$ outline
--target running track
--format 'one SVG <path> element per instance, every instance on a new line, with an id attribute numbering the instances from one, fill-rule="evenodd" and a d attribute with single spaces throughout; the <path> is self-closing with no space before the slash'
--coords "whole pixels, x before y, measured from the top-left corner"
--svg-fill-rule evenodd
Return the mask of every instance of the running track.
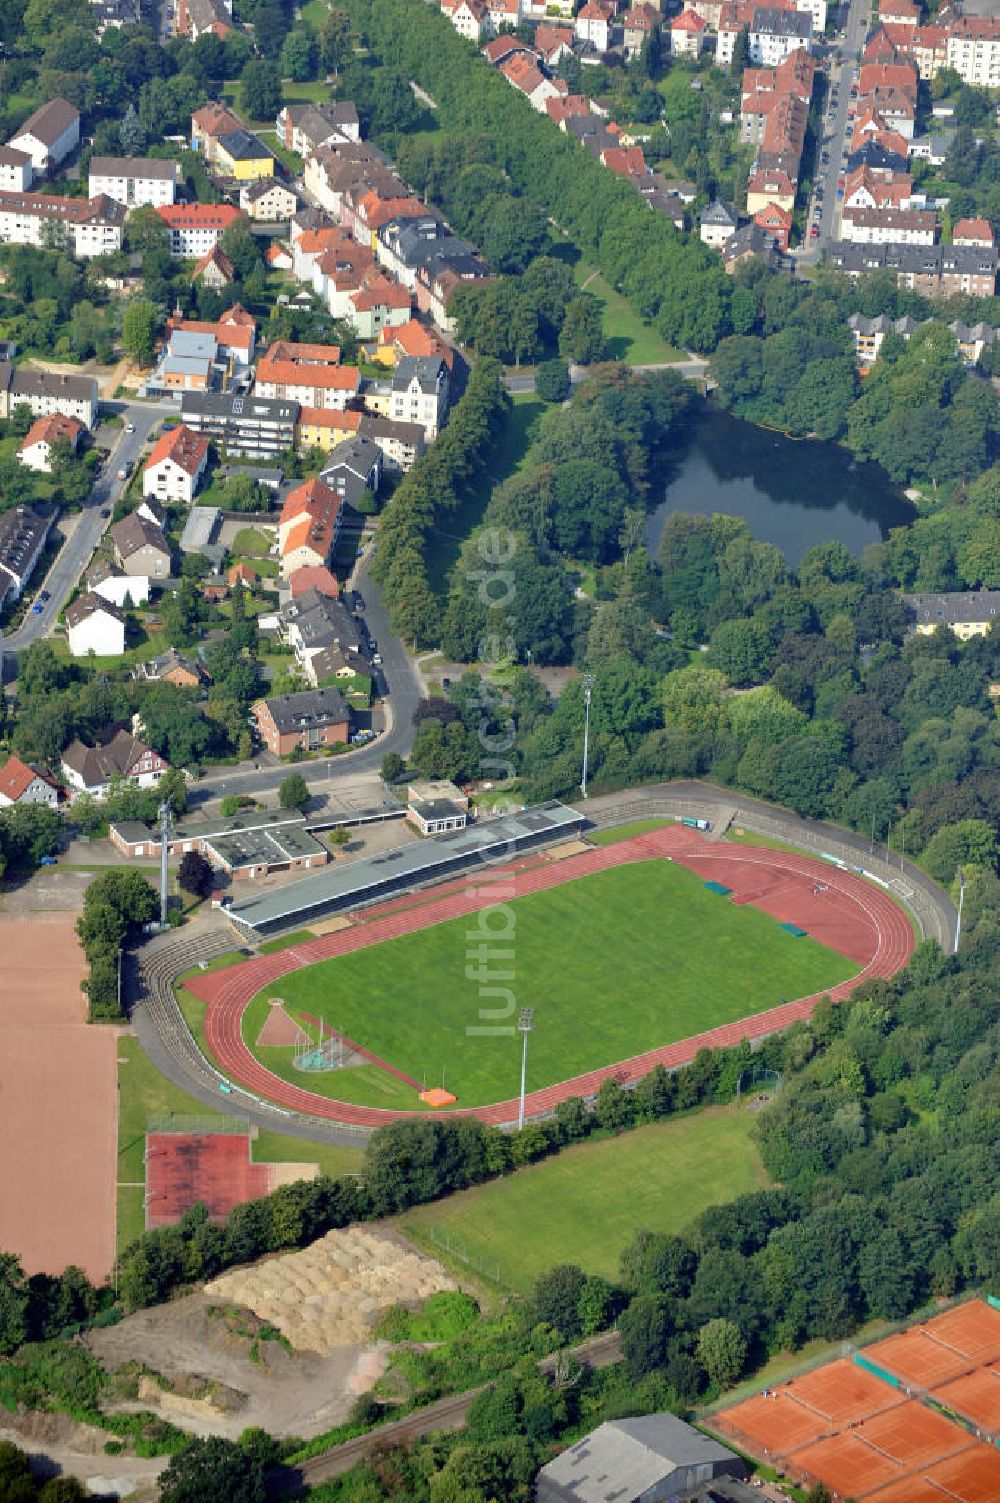
<path id="1" fill-rule="evenodd" d="M 820 941 L 855 959 L 861 968 L 854 977 L 823 994 L 840 1001 L 863 981 L 891 976 L 907 962 L 915 943 L 907 915 L 879 888 L 846 871 L 807 856 L 751 846 L 714 843 L 677 825 L 557 861 L 521 861 L 449 884 L 438 893 L 418 893 L 408 907 L 397 899 L 367 910 L 350 928 L 189 981 L 188 988 L 208 1003 L 205 1026 L 208 1049 L 232 1081 L 295 1112 L 371 1128 L 424 1114 L 339 1103 L 278 1078 L 256 1059 L 242 1038 L 241 1023 L 245 1008 L 261 989 L 292 971 L 506 901 L 623 864 L 668 856 L 705 879 L 721 881 L 734 892 L 732 901 L 753 903 L 779 920 L 798 923 Z M 688 1063 L 699 1049 L 723 1047 L 770 1034 L 810 1016 L 819 993 L 536 1091 L 526 1096 L 526 1115 L 543 1115 L 569 1096 L 593 1096 L 605 1079 L 636 1080 L 660 1063 L 669 1068 Z M 503 1125 L 517 1118 L 516 1100 L 451 1113 Z"/>

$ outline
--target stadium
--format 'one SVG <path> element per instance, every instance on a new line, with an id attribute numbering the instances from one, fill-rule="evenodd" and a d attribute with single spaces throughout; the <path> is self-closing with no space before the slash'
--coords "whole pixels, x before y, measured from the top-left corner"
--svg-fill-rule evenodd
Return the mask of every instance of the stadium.
<path id="1" fill-rule="evenodd" d="M 204 1039 L 209 1056 L 235 1086 L 291 1111 L 368 1129 L 416 1113 L 448 1111 L 503 1125 L 517 1120 L 525 1016 L 530 1020 L 524 1114 L 540 1117 L 571 1095 L 593 1096 L 607 1078 L 633 1083 L 659 1063 L 670 1069 L 691 1061 L 698 1049 L 760 1039 L 808 1015 L 820 996 L 842 999 L 864 980 L 894 974 L 909 958 L 915 939 L 908 917 L 887 892 L 859 872 L 787 849 L 719 841 L 694 820 L 668 824 L 603 845 L 581 838 L 579 814 L 552 803 L 406 850 L 405 863 L 379 857 L 342 866 L 240 905 L 233 917 L 241 933 L 311 923 L 306 935 L 285 948 L 187 981 L 188 989 L 206 1004 Z"/>

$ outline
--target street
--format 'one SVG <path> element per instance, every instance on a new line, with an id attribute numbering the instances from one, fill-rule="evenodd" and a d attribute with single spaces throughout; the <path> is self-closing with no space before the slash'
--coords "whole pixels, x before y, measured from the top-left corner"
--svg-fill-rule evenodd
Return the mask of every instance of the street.
<path id="1" fill-rule="evenodd" d="M 52 630 L 59 613 L 78 581 L 103 533 L 110 524 L 110 518 L 101 517 L 101 510 L 112 510 L 128 482 L 117 479 L 118 469 L 128 462 L 135 466 L 150 432 L 165 413 L 176 413 L 173 404 L 162 405 L 138 404 L 127 406 L 116 404 L 126 424 L 133 423 L 136 431 L 129 433 L 124 428 L 80 515 L 73 533 L 63 546 L 45 578 L 32 587 L 35 597 L 42 590 L 48 591 L 50 598 L 42 604 L 42 611 L 36 615 L 29 609 L 17 631 L 2 639 L 4 657 L 22 650 Z"/>
<path id="2" fill-rule="evenodd" d="M 819 223 L 820 235 L 806 242 L 797 258 L 801 265 L 819 260 L 823 245 L 838 239 L 842 198 L 837 197 L 838 182 L 846 173 L 847 161 L 854 148 L 853 123 L 847 116 L 856 109 L 856 100 L 852 100 L 851 91 L 857 79 L 858 63 L 864 46 L 869 19 L 869 0 L 850 0 L 844 38 L 840 46 L 841 62 L 830 67 L 829 88 L 814 179 L 814 188 L 808 211 L 808 224 Z M 848 125 L 852 127 L 852 138 L 847 138 Z"/>

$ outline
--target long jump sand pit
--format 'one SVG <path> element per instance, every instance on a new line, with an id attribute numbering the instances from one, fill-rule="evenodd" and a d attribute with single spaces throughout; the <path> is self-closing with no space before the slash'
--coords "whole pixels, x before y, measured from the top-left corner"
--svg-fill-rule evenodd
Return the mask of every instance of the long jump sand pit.
<path id="1" fill-rule="evenodd" d="M 87 969 L 70 914 L 41 912 L 0 921 L 0 1156 L 0 1247 L 19 1254 L 27 1272 L 59 1273 L 70 1262 L 79 1265 L 94 1280 L 105 1280 L 113 1267 L 117 1136 L 116 1033 L 111 1029 L 86 1025 L 86 1001 L 79 987 Z"/>

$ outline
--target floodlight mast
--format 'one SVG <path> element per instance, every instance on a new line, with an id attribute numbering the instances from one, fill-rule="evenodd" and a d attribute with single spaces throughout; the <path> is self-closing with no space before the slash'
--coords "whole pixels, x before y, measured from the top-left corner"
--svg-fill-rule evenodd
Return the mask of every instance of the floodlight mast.
<path id="1" fill-rule="evenodd" d="M 526 1070 L 528 1035 L 533 1030 L 535 1013 L 532 1008 L 525 1008 L 520 1011 L 517 1027 L 522 1036 L 522 1055 L 521 1078 L 518 1120 L 518 1130 L 522 1129 L 524 1124 L 526 1079 Z"/>
<path id="2" fill-rule="evenodd" d="M 160 924 L 166 926 L 168 919 L 168 864 L 171 817 L 171 807 L 168 801 L 164 799 L 159 808 L 158 813 L 161 826 L 160 877 Z"/>
<path id="3" fill-rule="evenodd" d="M 594 674 L 586 674 L 583 679 L 585 714 L 582 773 L 580 787 L 582 796 L 585 800 L 588 796 L 587 788 L 589 745 L 589 730 L 591 699 L 595 678 Z"/>

